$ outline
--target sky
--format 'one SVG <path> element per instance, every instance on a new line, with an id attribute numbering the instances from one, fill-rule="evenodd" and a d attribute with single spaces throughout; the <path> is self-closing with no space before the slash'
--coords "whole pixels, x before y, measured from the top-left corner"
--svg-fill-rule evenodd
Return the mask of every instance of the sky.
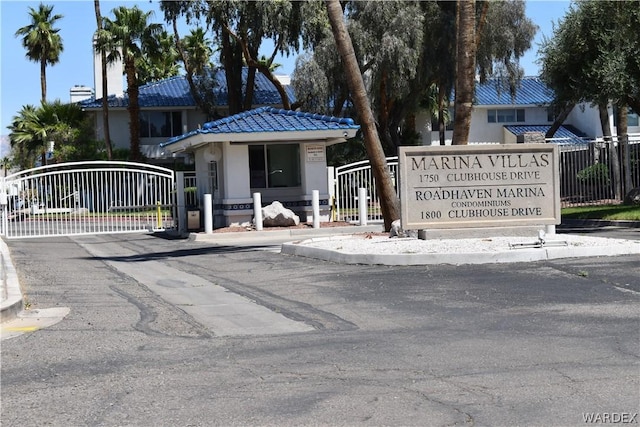
<path id="1" fill-rule="evenodd" d="M 29 7 L 38 8 L 39 1 L 0 0 L 0 135 L 6 135 L 10 132 L 6 128 L 24 104 L 39 105 L 41 96 L 39 64 L 28 60 L 19 38 L 13 37 L 17 29 L 30 23 Z M 58 98 L 63 102 L 69 102 L 69 90 L 76 85 L 95 87 L 93 79 L 93 58 L 91 42 L 96 25 L 93 0 L 44 0 L 45 5 L 53 5 L 53 13 L 64 15 L 57 23 L 64 47 L 59 63 L 47 67 L 47 97 L 50 102 Z M 570 5 L 569 0 L 527 0 L 526 14 L 539 28 L 531 48 L 520 61 L 527 76 L 538 75 L 537 54 L 538 46 L 544 36 L 550 37 L 552 33 L 552 24 L 563 18 Z M 120 5 L 131 6 L 136 5 L 146 11 L 151 10 L 155 12 L 152 22 L 163 23 L 163 17 L 157 0 L 134 1 L 116 0 L 100 0 L 102 15 L 112 17 L 111 10 Z M 276 59 L 282 66 L 277 70 L 278 74 L 292 74 L 295 64 L 295 57 Z M 182 34 L 188 34 L 188 28 L 185 24 L 180 30 Z"/>

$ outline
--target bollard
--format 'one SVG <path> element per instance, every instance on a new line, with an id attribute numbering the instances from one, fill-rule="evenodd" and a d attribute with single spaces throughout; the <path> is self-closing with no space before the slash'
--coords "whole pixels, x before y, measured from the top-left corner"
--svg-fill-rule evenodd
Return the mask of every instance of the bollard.
<path id="1" fill-rule="evenodd" d="M 204 230 L 206 234 L 211 234 L 213 231 L 212 202 L 212 194 L 204 194 Z"/>
<path id="2" fill-rule="evenodd" d="M 359 188 L 358 192 L 359 196 L 358 202 L 359 220 L 359 226 L 367 226 L 367 192 L 366 188 Z"/>
<path id="3" fill-rule="evenodd" d="M 313 190 L 312 193 L 312 200 L 313 222 L 313 228 L 315 229 L 319 229 L 320 227 L 320 220 L 319 197 L 319 190 Z"/>
<path id="4" fill-rule="evenodd" d="M 162 225 L 162 219 L 161 206 L 161 202 L 159 201 L 157 201 L 156 207 L 157 205 L 157 210 L 156 215 L 157 213 L 156 224 L 156 228 L 159 230 L 163 228 Z"/>
<path id="5" fill-rule="evenodd" d="M 263 224 L 261 200 L 261 193 L 257 192 L 253 194 L 254 215 L 255 221 L 255 226 L 257 231 L 263 231 Z"/>

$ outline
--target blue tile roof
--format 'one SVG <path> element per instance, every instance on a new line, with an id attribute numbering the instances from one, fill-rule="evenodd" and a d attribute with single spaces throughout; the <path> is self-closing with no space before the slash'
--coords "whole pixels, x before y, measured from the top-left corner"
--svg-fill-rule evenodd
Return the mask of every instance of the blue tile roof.
<path id="1" fill-rule="evenodd" d="M 296 111 L 279 109 L 271 107 L 262 107 L 214 121 L 205 123 L 201 128 L 171 139 L 160 145 L 163 147 L 198 134 L 223 134 L 269 132 L 312 131 L 357 129 L 361 128 L 350 118 L 340 118 Z"/>
<path id="2" fill-rule="evenodd" d="M 160 81 L 147 84 L 139 87 L 139 102 L 141 108 L 156 107 L 196 107 L 195 102 L 191 94 L 187 80 L 185 76 L 175 76 Z M 253 100 L 253 105 L 279 105 L 283 103 L 277 90 L 269 80 L 262 73 L 256 73 Z M 217 86 L 214 90 L 216 95 L 216 106 L 228 106 L 228 92 L 224 70 L 220 69 L 216 71 Z M 108 95 L 109 107 L 114 108 L 127 108 L 129 101 L 126 91 L 122 96 Z M 101 99 L 92 98 L 78 103 L 85 109 L 101 108 Z M 291 102 L 295 100 L 293 89 L 286 84 L 285 88 Z M 245 67 L 242 74 L 244 82 L 246 80 L 249 69 Z"/>
<path id="3" fill-rule="evenodd" d="M 521 81 L 516 90 L 516 95 L 513 99 L 508 90 L 500 87 L 498 80 L 494 79 L 490 79 L 482 84 L 477 83 L 475 88 L 476 100 L 476 105 L 547 105 L 551 103 L 553 99 L 553 92 L 537 77 L 524 77 Z"/>
<path id="4" fill-rule="evenodd" d="M 586 135 L 570 125 L 562 125 L 556 132 L 551 140 L 553 142 L 560 144 L 582 144 L 586 142 Z M 505 128 L 515 135 L 520 135 L 529 132 L 539 132 L 546 133 L 551 126 L 549 125 L 506 125 Z"/>

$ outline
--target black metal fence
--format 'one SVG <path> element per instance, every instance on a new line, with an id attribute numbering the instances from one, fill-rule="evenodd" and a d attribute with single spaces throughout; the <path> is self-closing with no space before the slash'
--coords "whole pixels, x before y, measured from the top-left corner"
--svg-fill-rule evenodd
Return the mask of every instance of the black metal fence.
<path id="1" fill-rule="evenodd" d="M 599 205 L 621 203 L 628 192 L 632 189 L 640 186 L 640 134 L 628 137 L 628 141 L 619 141 L 615 138 L 607 140 L 596 140 L 579 144 L 561 145 L 560 150 L 560 193 L 563 206 L 590 205 Z"/>

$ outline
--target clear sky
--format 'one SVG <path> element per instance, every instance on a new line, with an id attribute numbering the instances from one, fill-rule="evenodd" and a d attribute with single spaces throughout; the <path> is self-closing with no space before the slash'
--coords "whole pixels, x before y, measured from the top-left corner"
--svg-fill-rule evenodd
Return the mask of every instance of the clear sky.
<path id="1" fill-rule="evenodd" d="M 5 135 L 9 133 L 6 128 L 10 123 L 13 116 L 26 104 L 38 105 L 41 99 L 39 64 L 26 59 L 24 49 L 19 38 L 14 37 L 15 31 L 19 28 L 30 23 L 29 7 L 37 8 L 40 2 L 0 0 L 0 135 Z M 69 102 L 69 90 L 76 85 L 94 87 L 93 76 L 93 57 L 91 44 L 92 36 L 96 26 L 94 8 L 94 2 L 90 0 L 45 1 L 45 5 L 54 5 L 53 12 L 64 16 L 57 23 L 63 42 L 64 50 L 58 64 L 47 67 L 47 99 L 52 100 L 59 99 L 64 102 Z M 564 16 L 570 4 L 569 0 L 527 0 L 527 15 L 540 27 L 531 49 L 521 61 L 527 75 L 537 75 L 536 54 L 543 35 L 552 36 L 552 22 L 556 22 Z M 131 6 L 137 4 L 142 10 L 156 10 L 153 22 L 164 23 L 158 0 L 134 1 L 114 0 L 100 0 L 102 15 L 112 17 L 111 10 L 120 5 Z M 283 66 L 277 70 L 279 74 L 292 74 L 296 60 L 292 57 L 276 60 Z M 185 26 L 181 33 L 185 35 L 188 31 Z"/>

